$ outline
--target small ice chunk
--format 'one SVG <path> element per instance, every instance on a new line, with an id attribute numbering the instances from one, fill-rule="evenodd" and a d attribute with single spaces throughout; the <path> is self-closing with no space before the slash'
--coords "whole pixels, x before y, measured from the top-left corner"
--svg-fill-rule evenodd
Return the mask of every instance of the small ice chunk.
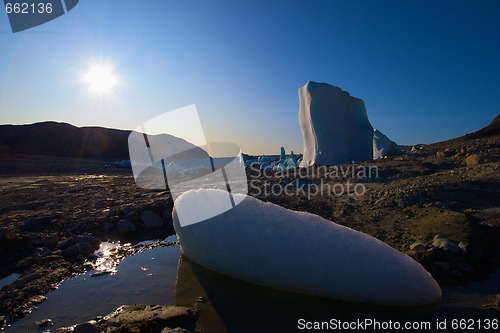
<path id="1" fill-rule="evenodd" d="M 195 211 L 210 208 L 210 201 L 219 202 L 226 200 L 229 192 L 212 189 L 201 189 L 186 192 L 177 198 L 173 214 L 174 226 L 180 241 L 182 252 L 193 261 L 205 267 L 230 276 L 262 285 L 303 293 L 330 297 L 345 300 L 388 305 L 419 306 L 437 302 L 441 296 L 441 289 L 429 273 L 413 259 L 371 236 L 337 224 L 310 213 L 292 211 L 271 203 L 265 203 L 249 196 L 234 194 L 235 200 L 240 202 L 237 207 L 199 223 L 181 227 L 177 215 L 177 210 L 182 209 Z M 205 200 L 205 207 L 197 206 Z"/>
<path id="2" fill-rule="evenodd" d="M 399 146 L 395 142 L 391 140 L 381 132 L 375 129 L 373 139 L 373 159 L 380 159 L 386 156 L 392 156 L 398 154 L 400 151 Z"/>

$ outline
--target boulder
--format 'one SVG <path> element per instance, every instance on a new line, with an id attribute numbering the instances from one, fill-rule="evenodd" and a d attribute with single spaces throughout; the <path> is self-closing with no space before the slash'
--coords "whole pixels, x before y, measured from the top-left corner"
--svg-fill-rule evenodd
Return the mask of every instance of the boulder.
<path id="1" fill-rule="evenodd" d="M 57 245 L 60 240 L 60 237 L 56 234 L 51 234 L 43 237 L 40 242 L 45 245 L 52 246 L 53 246 Z"/>
<path id="2" fill-rule="evenodd" d="M 35 232 L 45 230 L 54 219 L 56 217 L 52 216 L 47 216 L 45 217 L 33 218 L 29 220 L 25 223 L 19 227 L 19 230 L 25 232 Z"/>
<path id="3" fill-rule="evenodd" d="M 76 242 L 79 243 L 86 243 L 90 245 L 94 250 L 97 250 L 99 247 L 101 243 L 102 242 L 98 239 L 92 236 L 86 235 L 81 235 L 76 237 Z"/>
<path id="4" fill-rule="evenodd" d="M 61 253 L 64 257 L 70 260 L 71 260 L 75 259 L 79 254 L 80 256 L 80 251 L 78 245 L 79 244 L 73 244 L 73 245 L 63 250 Z"/>
<path id="5" fill-rule="evenodd" d="M 59 241 L 57 244 L 57 249 L 64 250 L 75 244 L 76 244 L 76 240 L 72 237 L 73 238 L 69 238 L 62 241 Z"/>
<path id="6" fill-rule="evenodd" d="M 395 142 L 391 140 L 381 132 L 375 128 L 373 138 L 373 159 L 378 159 L 382 158 L 386 156 L 393 156 L 399 154 L 400 152 L 399 146 Z"/>
<path id="7" fill-rule="evenodd" d="M 459 254 L 460 253 L 460 249 L 454 242 L 439 235 L 435 235 L 433 242 L 433 246 L 436 248 L 439 248 L 445 251 L 448 251 L 455 254 Z"/>
<path id="8" fill-rule="evenodd" d="M 87 243 L 83 242 L 85 243 L 80 243 L 76 245 L 78 248 L 79 254 L 84 256 L 86 258 L 92 254 L 94 253 L 94 249 L 91 244 Z"/>
<path id="9" fill-rule="evenodd" d="M 467 166 L 471 166 L 480 164 L 481 162 L 481 158 L 476 154 L 470 154 L 465 160 Z"/>
<path id="10" fill-rule="evenodd" d="M 96 333 L 98 332 L 97 328 L 95 324 L 90 322 L 85 322 L 87 323 L 82 323 L 75 326 L 73 332 L 74 333 Z"/>
<path id="11" fill-rule="evenodd" d="M 164 226 L 164 224 L 162 218 L 157 214 L 151 210 L 145 210 L 140 216 L 145 228 L 149 229 L 160 228 Z"/>
<path id="12" fill-rule="evenodd" d="M 373 128 L 368 119 L 364 102 L 363 100 L 350 96 L 348 92 L 344 91 L 340 88 L 324 83 L 318 83 L 310 81 L 298 90 L 300 102 L 299 119 L 303 137 L 303 159 L 299 167 L 306 167 L 314 165 L 332 165 L 373 159 Z"/>
<path id="13" fill-rule="evenodd" d="M 458 245 L 459 248 L 462 255 L 466 255 L 468 251 L 468 247 L 466 243 L 462 242 L 461 241 Z"/>
<path id="14" fill-rule="evenodd" d="M 419 252 L 426 251 L 427 249 L 426 245 L 422 243 L 420 243 L 416 242 L 418 243 L 414 243 L 410 246 L 410 250 L 417 252 Z"/>
<path id="15" fill-rule="evenodd" d="M 120 220 L 118 223 L 117 228 L 118 226 L 118 232 L 121 234 L 134 233 L 136 232 L 136 228 L 134 224 L 131 222 L 127 220 Z"/>
<path id="16" fill-rule="evenodd" d="M 9 234 L 9 229 L 5 227 L 0 227 L 0 239 L 4 238 L 5 237 Z"/>

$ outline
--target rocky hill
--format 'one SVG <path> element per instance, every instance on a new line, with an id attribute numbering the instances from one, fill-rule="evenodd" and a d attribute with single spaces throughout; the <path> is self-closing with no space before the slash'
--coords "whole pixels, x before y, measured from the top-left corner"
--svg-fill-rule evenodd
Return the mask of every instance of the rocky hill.
<path id="1" fill-rule="evenodd" d="M 473 133 L 468 134 L 463 137 L 465 139 L 476 139 L 488 137 L 492 137 L 500 135 L 500 114 L 493 119 L 489 125 Z"/>
<path id="2" fill-rule="evenodd" d="M 116 160 L 129 159 L 128 139 L 131 131 L 97 127 L 76 127 L 67 123 L 49 122 L 43 122 L 26 125 L 0 125 L 0 157 L 39 156 L 47 156 L 65 158 L 93 159 L 104 160 Z M 149 136 L 150 139 L 161 137 L 159 141 L 168 143 L 175 152 L 195 148 L 192 144 L 182 139 L 166 134 L 159 136 Z"/>
<path id="3" fill-rule="evenodd" d="M 45 122 L 27 125 L 0 125 L 0 157 L 3 161 L 0 165 L 0 174 L 5 175 L 71 173 L 83 173 L 102 172 L 105 162 L 129 160 L 129 136 L 132 131 L 95 127 L 76 127 L 67 123 Z M 175 155 L 176 159 L 191 158 L 207 158 L 207 152 L 180 138 L 166 134 L 148 136 L 149 143 L 144 142 L 142 135 L 136 135 L 131 139 L 137 149 L 146 149 L 148 143 L 161 150 L 167 156 Z M 147 153 L 142 155 L 149 157 Z"/>

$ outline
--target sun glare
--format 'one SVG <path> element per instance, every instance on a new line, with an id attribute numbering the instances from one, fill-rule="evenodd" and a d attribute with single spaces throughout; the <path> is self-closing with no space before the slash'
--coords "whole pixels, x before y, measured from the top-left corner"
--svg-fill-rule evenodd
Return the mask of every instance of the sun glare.
<path id="1" fill-rule="evenodd" d="M 84 75 L 84 79 L 88 86 L 89 90 L 95 93 L 104 94 L 110 93 L 117 83 L 117 79 L 115 75 L 111 66 L 107 65 L 94 65 L 89 68 L 88 72 Z"/>

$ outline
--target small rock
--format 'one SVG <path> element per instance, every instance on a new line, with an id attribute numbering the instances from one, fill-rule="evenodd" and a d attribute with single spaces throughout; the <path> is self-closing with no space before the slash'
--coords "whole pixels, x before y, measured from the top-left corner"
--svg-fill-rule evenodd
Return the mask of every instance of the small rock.
<path id="1" fill-rule="evenodd" d="M 9 231 L 9 229 L 5 227 L 1 227 L 0 230 L 0 239 L 6 237 L 8 235 Z"/>
<path id="2" fill-rule="evenodd" d="M 54 218 L 54 216 L 49 216 L 45 217 L 35 218 L 29 220 L 23 225 L 18 228 L 22 231 L 31 232 L 37 231 L 41 231 L 47 228 Z"/>
<path id="3" fill-rule="evenodd" d="M 131 205 L 126 206 L 123 210 L 123 215 L 125 216 L 130 214 L 134 212 L 135 211 L 135 207 Z"/>
<path id="4" fill-rule="evenodd" d="M 35 325 L 40 328 L 41 327 L 45 327 L 53 324 L 51 319 L 43 319 L 38 321 L 37 322 L 36 320 Z"/>
<path id="5" fill-rule="evenodd" d="M 192 332 L 183 328 L 178 327 L 176 328 L 167 328 L 169 327 L 162 329 L 161 333 L 190 333 Z"/>
<path id="6" fill-rule="evenodd" d="M 434 247 L 439 248 L 445 251 L 450 251 L 451 253 L 458 254 L 460 253 L 460 248 L 453 242 L 439 235 L 434 238 L 433 245 Z"/>
<path id="7" fill-rule="evenodd" d="M 131 222 L 127 220 L 120 220 L 118 223 L 118 230 L 120 234 L 133 233 L 137 232 L 136 231 L 136 228 L 134 224 Z"/>
<path id="8" fill-rule="evenodd" d="M 68 238 L 68 239 L 61 241 L 57 243 L 57 248 L 61 250 L 62 250 L 66 249 L 75 244 L 76 244 L 76 240 L 73 238 Z"/>
<path id="9" fill-rule="evenodd" d="M 79 243 L 86 243 L 96 250 L 98 249 L 101 243 L 102 242 L 98 239 L 92 236 L 85 235 L 81 235 L 76 237 L 76 242 Z"/>
<path id="10" fill-rule="evenodd" d="M 94 324 L 90 322 L 86 322 L 86 323 L 79 324 L 74 327 L 73 333 L 96 333 L 98 332 L 97 328 Z"/>
<path id="11" fill-rule="evenodd" d="M 60 237 L 56 234 L 52 234 L 44 237 L 41 241 L 42 244 L 48 245 L 50 246 L 57 245 L 60 240 Z"/>
<path id="12" fill-rule="evenodd" d="M 150 210 L 145 210 L 141 215 L 140 217 L 143 223 L 144 223 L 144 227 L 148 229 L 159 228 L 164 226 L 163 221 L 160 216 L 159 216 L 154 212 Z"/>
<path id="13" fill-rule="evenodd" d="M 42 302 L 46 300 L 46 297 L 43 295 L 35 295 L 37 296 L 33 296 L 29 299 L 29 303 L 32 304 L 37 304 Z"/>
<path id="14" fill-rule="evenodd" d="M 117 223 L 120 219 L 120 217 L 116 215 L 113 216 L 112 215 L 109 219 L 109 222 L 115 224 L 113 223 Z"/>
<path id="15" fill-rule="evenodd" d="M 113 230 L 115 226 L 114 224 L 109 222 L 106 222 L 101 225 L 101 229 L 104 231 L 108 231 Z"/>
<path id="16" fill-rule="evenodd" d="M 451 149 L 448 149 L 448 148 L 443 151 L 439 151 L 436 153 L 436 157 L 442 157 L 440 158 L 448 157 L 453 155 L 453 151 L 449 150 Z"/>
<path id="17" fill-rule="evenodd" d="M 63 250 L 61 254 L 67 259 L 73 260 L 74 259 L 80 255 L 80 250 L 78 244 L 74 244 L 64 250 Z"/>
<path id="18" fill-rule="evenodd" d="M 457 150 L 456 156 L 455 154 L 454 158 L 459 158 L 465 156 L 467 154 L 467 150 L 464 148 L 461 148 L 458 152 Z"/>
<path id="19" fill-rule="evenodd" d="M 467 253 L 467 244 L 463 242 L 460 242 L 458 245 L 459 248 L 462 255 L 466 255 Z"/>
<path id="20" fill-rule="evenodd" d="M 427 248 L 425 244 L 416 242 L 418 243 L 414 243 L 410 246 L 410 250 L 417 252 L 426 251 Z"/>
<path id="21" fill-rule="evenodd" d="M 40 248 L 36 248 L 36 250 L 35 250 L 37 254 L 42 255 L 49 252 L 49 250 L 45 247 L 38 247 Z"/>
<path id="22" fill-rule="evenodd" d="M 85 261 L 86 257 L 84 254 L 81 254 L 77 256 L 74 260 L 75 262 L 79 263 L 83 263 Z"/>
<path id="23" fill-rule="evenodd" d="M 110 326 L 118 327 L 121 326 L 121 322 L 120 320 L 115 318 L 112 318 L 108 320 L 107 323 Z"/>
<path id="24" fill-rule="evenodd" d="M 446 272 L 450 269 L 450 265 L 446 262 L 438 262 L 434 263 L 443 271 Z"/>
<path id="25" fill-rule="evenodd" d="M 466 263 L 460 263 L 457 268 L 464 272 L 471 274 L 474 274 L 475 272 L 473 268 L 468 264 Z"/>
<path id="26" fill-rule="evenodd" d="M 476 154 L 470 154 L 465 160 L 465 161 L 468 167 L 469 166 L 476 165 L 481 163 L 481 158 Z"/>
<path id="27" fill-rule="evenodd" d="M 397 199 L 396 198 L 396 202 L 399 208 L 405 208 L 411 205 L 406 197 L 401 197 Z"/>
<path id="28" fill-rule="evenodd" d="M 93 254 L 95 249 L 88 243 L 80 243 L 76 245 L 78 249 L 80 254 L 85 256 L 86 257 L 87 257 L 92 254 Z"/>
<path id="29" fill-rule="evenodd" d="M 5 325 L 6 321 L 4 316 L 0 316 L 0 329 Z"/>

